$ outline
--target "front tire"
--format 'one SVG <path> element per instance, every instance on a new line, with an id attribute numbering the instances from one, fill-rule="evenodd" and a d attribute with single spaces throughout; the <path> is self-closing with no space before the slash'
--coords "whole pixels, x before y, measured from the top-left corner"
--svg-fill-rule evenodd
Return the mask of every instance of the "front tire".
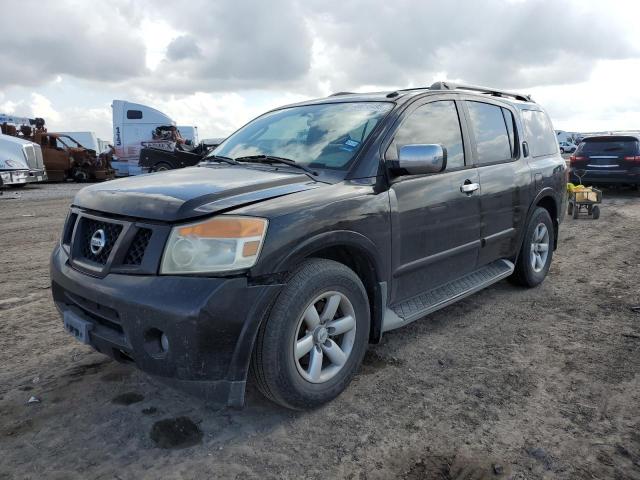
<path id="1" fill-rule="evenodd" d="M 553 253 L 554 237 L 555 233 L 552 220 L 547 210 L 541 207 L 537 207 L 527 225 L 523 243 L 518 258 L 514 272 L 510 278 L 514 283 L 528 287 L 534 287 L 540 284 L 546 277 L 551 264 Z M 577 209 L 577 207 L 574 207 L 574 216 Z"/>
<path id="2" fill-rule="evenodd" d="M 313 259 L 305 262 L 295 271 L 278 297 L 259 330 L 252 358 L 251 368 L 259 389 L 269 399 L 285 407 L 300 410 L 317 407 L 333 399 L 345 389 L 359 368 L 365 353 L 369 336 L 370 317 L 369 304 L 365 288 L 357 275 L 343 264 L 327 259 Z"/>

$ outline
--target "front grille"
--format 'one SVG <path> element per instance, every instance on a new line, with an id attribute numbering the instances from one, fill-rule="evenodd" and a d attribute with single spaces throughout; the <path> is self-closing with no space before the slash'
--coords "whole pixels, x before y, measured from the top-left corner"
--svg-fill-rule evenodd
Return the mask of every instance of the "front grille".
<path id="1" fill-rule="evenodd" d="M 65 225 L 63 233 L 62 242 L 65 245 L 70 245 L 74 228 L 78 217 L 78 214 L 74 212 L 70 213 L 66 224 Z"/>
<path id="2" fill-rule="evenodd" d="M 44 164 L 41 146 L 34 144 L 34 148 L 36 157 L 36 168 L 40 169 L 44 169 Z"/>
<path id="3" fill-rule="evenodd" d="M 152 234 L 152 230 L 145 228 L 140 228 L 137 232 L 128 250 L 124 261 L 124 265 L 132 265 L 136 266 L 141 264 Z"/>
<path id="4" fill-rule="evenodd" d="M 36 169 L 38 168 L 35 151 L 33 145 L 24 145 L 24 151 L 26 155 L 27 159 L 27 162 L 28 166 L 32 169 Z"/>
<path id="5" fill-rule="evenodd" d="M 110 254 L 122 230 L 122 225 L 91 219 L 84 216 L 81 221 L 79 236 L 77 234 L 74 243 L 80 241 L 80 252 L 83 257 L 91 261 L 102 265 L 106 264 Z M 105 242 L 103 248 L 94 254 L 91 248 L 91 242 L 92 238 L 99 230 L 103 230 Z"/>

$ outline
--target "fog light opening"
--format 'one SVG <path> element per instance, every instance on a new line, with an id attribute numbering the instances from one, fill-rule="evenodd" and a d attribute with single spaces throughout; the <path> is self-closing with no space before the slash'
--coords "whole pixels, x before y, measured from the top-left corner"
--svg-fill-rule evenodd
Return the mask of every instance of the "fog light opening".
<path id="1" fill-rule="evenodd" d="M 170 347 L 168 338 L 166 334 L 157 328 L 151 328 L 145 332 L 144 339 L 144 346 L 147 353 L 153 357 L 162 357 L 166 355 Z"/>

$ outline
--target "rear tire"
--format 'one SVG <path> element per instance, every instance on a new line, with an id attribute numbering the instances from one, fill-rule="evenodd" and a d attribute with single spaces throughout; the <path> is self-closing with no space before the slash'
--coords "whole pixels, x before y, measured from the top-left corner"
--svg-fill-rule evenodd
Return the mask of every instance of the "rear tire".
<path id="1" fill-rule="evenodd" d="M 593 219 L 598 219 L 600 216 L 600 209 L 597 205 L 592 207 L 592 215 Z"/>
<path id="2" fill-rule="evenodd" d="M 572 217 L 573 219 L 577 219 L 578 218 L 580 209 L 579 206 L 575 205 L 573 211 Z"/>
<path id="3" fill-rule="evenodd" d="M 369 304 L 365 288 L 357 275 L 343 264 L 327 259 L 313 259 L 305 262 L 294 272 L 278 297 L 259 329 L 251 363 L 251 370 L 260 391 L 272 401 L 285 407 L 298 410 L 315 408 L 335 398 L 347 387 L 361 364 L 368 343 L 370 320 Z M 336 322 L 352 316 L 356 318 L 340 324 Z M 334 309 L 330 308 L 331 303 L 338 306 Z M 342 330 L 346 333 L 335 333 Z"/>
<path id="4" fill-rule="evenodd" d="M 527 287 L 534 287 L 540 284 L 546 277 L 552 261 L 555 231 L 552 220 L 547 210 L 541 207 L 537 207 L 534 211 L 527 225 L 523 241 L 514 272 L 509 279 L 514 283 Z M 574 216 L 577 209 L 577 206 L 574 210 Z"/>
<path id="5" fill-rule="evenodd" d="M 574 207 L 573 203 L 569 202 L 568 205 L 567 210 L 567 214 L 571 216 L 573 213 Z"/>

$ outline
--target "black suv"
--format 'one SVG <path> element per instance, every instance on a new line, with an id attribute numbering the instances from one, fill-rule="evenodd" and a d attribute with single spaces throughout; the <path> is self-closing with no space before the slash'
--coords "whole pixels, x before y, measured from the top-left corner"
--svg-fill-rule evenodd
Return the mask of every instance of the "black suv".
<path id="1" fill-rule="evenodd" d="M 574 155 L 570 156 L 571 172 L 571 180 L 575 183 L 585 182 L 584 183 L 600 185 L 616 185 L 626 184 L 638 189 L 640 185 L 640 134 L 626 134 L 622 135 L 608 135 L 587 137 L 580 143 Z"/>
<path id="2" fill-rule="evenodd" d="M 67 330 L 100 352 L 136 366 L 175 385 L 233 406 L 242 406 L 249 370 L 263 393 L 274 402 L 295 409 L 315 407 L 339 395 L 357 371 L 369 342 L 380 342 L 383 332 L 398 328 L 507 277 L 529 288 L 542 282 L 549 269 L 565 204 L 566 170 L 550 120 L 543 110 L 526 95 L 439 82 L 430 87 L 369 94 L 346 93 L 275 109 L 255 119 L 226 139 L 197 167 L 116 180 L 82 189 L 73 201 L 60 242 L 51 257 L 52 293 Z"/>

